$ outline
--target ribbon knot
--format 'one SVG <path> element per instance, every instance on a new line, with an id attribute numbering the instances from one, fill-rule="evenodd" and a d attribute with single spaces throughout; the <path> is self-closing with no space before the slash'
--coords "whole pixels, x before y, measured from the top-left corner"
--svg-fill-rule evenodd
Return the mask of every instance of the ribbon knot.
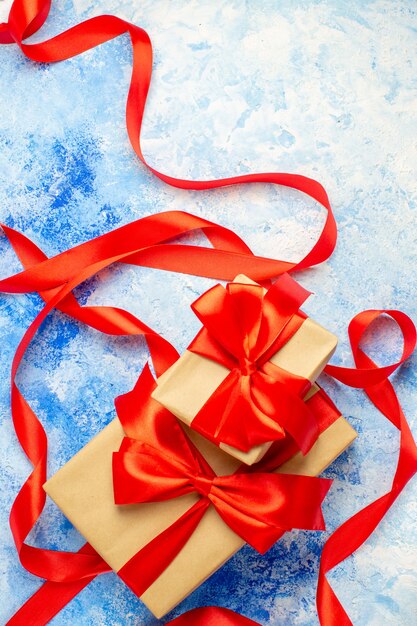
<path id="1" fill-rule="evenodd" d="M 288 275 L 282 275 L 267 292 L 258 284 L 229 283 L 226 288 L 217 285 L 201 296 L 191 307 L 204 326 L 188 349 L 228 368 L 230 372 L 196 415 L 192 423 L 193 428 L 217 444 L 224 443 L 241 450 L 247 451 L 258 445 L 283 438 L 288 432 L 305 455 L 318 437 L 317 422 L 303 400 L 311 385 L 310 381 L 277 367 L 270 362 L 270 358 L 281 349 L 300 327 L 306 316 L 300 312 L 300 307 L 310 294 Z"/>
<path id="2" fill-rule="evenodd" d="M 240 360 L 239 365 L 239 369 L 241 373 L 242 376 L 252 376 L 257 370 L 258 369 L 257 364 L 246 357 L 244 357 Z"/>
<path id="3" fill-rule="evenodd" d="M 194 487 L 199 494 L 205 498 L 209 498 L 212 490 L 214 478 L 210 478 L 203 474 L 200 474 L 192 476 L 191 481 Z"/>

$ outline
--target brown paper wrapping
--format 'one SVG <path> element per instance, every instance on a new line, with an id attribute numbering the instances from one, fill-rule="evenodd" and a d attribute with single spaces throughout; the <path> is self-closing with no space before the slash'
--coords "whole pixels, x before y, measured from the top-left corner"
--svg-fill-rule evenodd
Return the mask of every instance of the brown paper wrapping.
<path id="1" fill-rule="evenodd" d="M 198 412 L 229 373 L 227 368 L 218 363 L 189 351 L 185 352 L 158 380 L 158 386 L 151 395 L 189 427 Z M 336 349 L 337 341 L 336 336 L 308 317 L 295 334 L 271 359 L 272 363 L 292 373 L 314 382 Z M 225 444 L 219 444 L 223 450 L 248 465 L 258 462 L 268 450 L 272 442 L 252 447 L 247 453 Z M 246 276 L 238 275 L 234 282 L 253 284 Z"/>
<path id="2" fill-rule="evenodd" d="M 119 420 L 115 419 L 49 480 L 43 488 L 85 538 L 116 572 L 145 545 L 170 525 L 196 501 L 197 496 L 189 495 L 165 502 L 122 506 L 114 505 L 112 477 L 112 452 L 118 450 L 124 434 Z M 220 518 L 213 507 L 209 507 L 202 520 L 184 547 L 168 567 L 140 598 L 158 619 L 171 610 L 203 582 L 237 551 L 244 543 Z M 344 418 L 340 417 L 322 433 L 308 454 L 304 457 L 299 452 L 276 471 L 310 475 L 317 475 L 351 444 L 357 434 Z M 218 474 L 229 474 L 235 470 L 239 462 L 193 431 L 185 427 L 188 434 Z"/>

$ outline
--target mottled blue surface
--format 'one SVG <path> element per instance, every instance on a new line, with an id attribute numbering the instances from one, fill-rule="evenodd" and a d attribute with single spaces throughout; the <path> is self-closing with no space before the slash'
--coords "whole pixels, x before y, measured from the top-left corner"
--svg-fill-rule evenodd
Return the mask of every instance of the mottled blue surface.
<path id="1" fill-rule="evenodd" d="M 144 27 L 151 35 L 155 50 L 155 72 L 144 127 L 144 152 L 155 167 L 181 177 L 208 178 L 259 170 L 295 171 L 320 179 L 329 191 L 340 230 L 337 251 L 329 262 L 298 277 L 316 296 L 305 308 L 341 338 L 334 363 L 351 364 L 345 329 L 352 315 L 365 308 L 402 308 L 417 320 L 415 270 L 417 259 L 417 149 L 417 10 L 414 0 L 305 1 L 181 0 L 117 0 L 58 0 L 38 41 L 78 21 L 103 12 L 115 13 Z M 124 101 L 129 78 L 130 47 L 125 37 L 73 60 L 55 66 L 35 65 L 25 60 L 14 46 L 0 47 L 0 219 L 30 236 L 50 255 L 144 215 L 167 209 L 185 209 L 235 228 L 259 254 L 296 260 L 312 244 L 322 223 L 324 211 L 295 192 L 265 186 L 200 193 L 177 191 L 157 181 L 138 163 L 128 143 L 124 124 Z M 245 547 L 174 612 L 209 603 L 229 606 L 269 626 L 316 626 L 314 597 L 319 556 L 325 537 L 346 518 L 388 488 L 395 467 L 399 435 L 360 393 L 322 381 L 361 437 L 325 474 L 336 480 L 324 507 L 329 531 L 323 534 L 292 532 L 264 557 Z M 107 338 L 57 314 L 53 314 L 37 337 L 19 374 L 20 385 L 50 434 L 51 473 L 61 466 L 114 416 L 113 397 L 131 387 L 147 356 L 140 340 Z M 417 621 L 417 575 L 416 482 L 408 487 L 368 544 L 331 574 L 331 581 L 357 626 L 413 626 Z M 40 584 L 19 565 L 8 528 L 7 511 L 30 468 L 15 440 L 10 420 L 8 374 L 15 347 L 40 305 L 38 296 L 0 297 L 1 374 L 0 381 L 2 505 L 0 509 L 1 624 Z M 126 267 L 104 272 L 78 292 L 90 303 L 118 303 L 146 320 L 182 350 L 198 327 L 187 305 L 212 281 Z M 56 626 L 120 626 L 158 623 L 114 574 L 93 581 L 52 623 Z M 31 537 L 38 544 L 75 549 L 83 540 L 51 504 Z M 417 361 L 414 357 L 394 379 L 415 433 Z M 380 325 L 381 348 L 390 360 L 395 356 L 398 336 L 388 322 Z M 20 267 L 4 238 L 0 247 L 0 274 L 4 277 Z M 0 0 L 0 12 L 6 14 L 6 0 Z"/>

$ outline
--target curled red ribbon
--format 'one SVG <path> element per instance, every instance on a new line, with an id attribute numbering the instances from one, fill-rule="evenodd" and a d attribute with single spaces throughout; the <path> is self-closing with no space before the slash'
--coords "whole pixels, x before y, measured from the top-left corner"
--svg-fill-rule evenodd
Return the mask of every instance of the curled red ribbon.
<path id="1" fill-rule="evenodd" d="M 324 261 L 332 254 L 336 240 L 336 226 L 326 192 L 318 182 L 299 175 L 270 173 L 247 175 L 213 181 L 185 181 L 162 174 L 147 164 L 141 151 L 140 132 L 152 68 L 152 49 L 148 35 L 141 29 L 113 16 L 101 16 L 87 21 L 46 42 L 28 45 L 22 41 L 41 27 L 49 12 L 50 0 L 15 0 L 7 24 L 0 24 L 0 44 L 16 43 L 28 58 L 41 62 L 53 62 L 67 59 L 127 32 L 132 42 L 133 56 L 132 78 L 128 96 L 126 120 L 129 137 L 136 154 L 153 173 L 168 184 L 187 189 L 207 189 L 240 183 L 270 182 L 295 188 L 309 195 L 326 208 L 327 217 L 319 238 L 308 254 L 298 264 L 254 257 L 243 241 L 231 231 L 183 213 L 171 213 L 142 220 L 78 247 L 49 261 L 34 244 L 15 231 L 4 229 L 25 266 L 34 268 L 1 283 L 0 290 L 16 293 L 39 291 L 47 304 L 25 334 L 15 356 L 12 371 L 12 411 L 17 437 L 35 469 L 15 500 L 10 519 L 15 541 L 23 565 L 30 571 L 50 579 L 24 606 L 9 623 L 14 626 L 44 625 L 98 573 L 106 570 L 106 565 L 88 544 L 77 555 L 44 550 L 27 545 L 25 539 L 41 513 L 45 502 L 42 486 L 46 475 L 47 441 L 43 428 L 17 387 L 14 379 L 21 360 L 37 329 L 49 312 L 55 307 L 101 331 L 112 334 L 141 334 L 146 337 L 158 376 L 176 359 L 176 351 L 172 346 L 131 314 L 114 307 L 80 307 L 70 291 L 87 277 L 113 262 L 118 261 L 230 280 L 240 272 L 262 281 L 289 271 L 303 269 Z M 351 625 L 350 620 L 325 578 L 326 573 L 360 546 L 374 529 L 406 484 L 417 471 L 417 448 L 394 391 L 387 378 L 415 349 L 415 329 L 411 320 L 399 311 L 387 311 L 398 323 L 404 337 L 404 353 L 399 363 L 379 368 L 359 349 L 360 339 L 370 322 L 385 311 L 367 311 L 354 318 L 350 327 L 351 341 L 357 369 L 328 367 L 326 371 L 347 384 L 364 388 L 371 400 L 400 430 L 401 440 L 398 465 L 392 488 L 387 494 L 346 522 L 328 541 L 323 551 L 317 594 L 319 618 L 322 626 Z M 215 249 L 169 244 L 169 239 L 192 228 L 202 228 Z M 219 625 L 217 608 L 199 613 L 203 626 Z M 137 233 L 140 243 L 129 248 L 135 227 L 139 225 L 147 230 Z M 178 626 L 194 623 L 194 613 L 179 619 Z M 237 618 L 236 624 L 248 624 L 243 619 Z M 58 583 L 54 579 L 70 581 Z"/>
<path id="2" fill-rule="evenodd" d="M 262 280 L 285 272 L 304 269 L 325 261 L 332 253 L 336 244 L 337 230 L 335 221 L 327 194 L 323 186 L 317 181 L 300 175 L 283 173 L 263 173 L 251 174 L 206 181 L 194 181 L 175 178 L 162 173 L 149 165 L 143 155 L 141 145 L 141 130 L 144 112 L 152 74 L 152 46 L 149 36 L 144 30 L 117 17 L 108 15 L 100 16 L 88 20 L 47 41 L 36 44 L 26 44 L 22 41 L 42 26 L 49 12 L 51 0 L 14 0 L 7 24 L 0 24 L 0 44 L 16 43 L 28 59 L 39 62 L 47 63 L 65 60 L 78 55 L 125 33 L 129 34 L 132 46 L 133 58 L 132 75 L 126 105 L 126 124 L 129 138 L 134 151 L 145 166 L 156 176 L 168 184 L 178 188 L 199 190 L 210 189 L 245 183 L 271 183 L 291 187 L 308 195 L 322 205 L 328 211 L 321 234 L 312 248 L 304 258 L 297 263 L 282 261 L 272 261 L 268 272 L 261 275 L 256 274 L 256 267 L 251 268 L 250 276 L 255 280 Z M 206 258 L 198 251 L 191 266 L 194 274 L 214 276 L 209 267 L 216 257 L 212 255 Z M 240 269 L 233 272 L 227 279 L 232 280 L 239 272 L 247 274 L 240 258 Z M 203 263 L 207 263 L 207 274 L 199 272 L 197 268 Z M 250 251 L 244 244 L 242 249 L 240 239 L 238 246 L 244 255 Z M 221 246 L 221 241 L 215 237 L 211 241 L 216 248 Z M 230 233 L 230 239 L 239 239 Z M 189 263 L 185 273 L 190 271 Z M 231 270 L 233 258 L 229 264 Z M 162 251 L 157 251 L 158 257 Z"/>
<path id="3" fill-rule="evenodd" d="M 324 546 L 321 559 L 317 590 L 317 607 L 320 623 L 325 626 L 352 626 L 352 622 L 331 587 L 326 577 L 328 572 L 358 549 L 371 535 L 408 482 L 417 473 L 417 447 L 397 396 L 388 376 L 402 365 L 413 352 L 416 345 L 416 329 L 412 320 L 401 311 L 391 310 L 368 310 L 360 313 L 352 319 L 349 325 L 349 337 L 356 368 L 347 368 L 328 365 L 324 371 L 349 386 L 363 388 L 371 401 L 379 410 L 400 432 L 400 446 L 397 466 L 391 489 L 385 494 L 361 510 L 339 527 L 330 537 Z M 360 347 L 362 337 L 373 322 L 382 315 L 389 315 L 398 325 L 402 333 L 404 342 L 402 355 L 399 362 L 380 368 Z"/>
<path id="4" fill-rule="evenodd" d="M 311 386 L 310 381 L 282 369 L 269 361 L 272 355 L 279 351 L 300 327 L 306 317 L 298 310 L 310 294 L 287 274 L 283 274 L 266 293 L 260 285 L 229 283 L 225 289 L 220 285 L 215 286 L 193 303 L 192 308 L 204 326 L 188 349 L 193 352 L 215 361 L 228 368 L 230 372 L 193 419 L 192 424 L 193 428 L 216 443 L 225 443 L 235 448 L 246 451 L 257 445 L 283 438 L 287 431 L 305 455 L 318 437 L 318 424 L 303 399 Z"/>

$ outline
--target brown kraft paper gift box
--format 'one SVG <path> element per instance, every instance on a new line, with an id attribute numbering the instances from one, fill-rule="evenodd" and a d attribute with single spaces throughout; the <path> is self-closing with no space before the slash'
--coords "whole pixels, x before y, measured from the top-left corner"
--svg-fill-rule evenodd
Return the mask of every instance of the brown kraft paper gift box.
<path id="1" fill-rule="evenodd" d="M 72 523 L 116 573 L 143 547 L 180 517 L 197 500 L 193 494 L 162 502 L 118 506 L 114 504 L 112 473 L 112 452 L 118 450 L 124 435 L 120 421 L 116 418 L 50 479 L 44 486 L 45 490 Z M 154 583 L 142 594 L 141 600 L 158 619 L 169 612 L 237 552 L 245 543 L 224 523 L 213 507 L 209 507 L 196 529 L 180 552 Z M 318 475 L 344 451 L 356 437 L 356 432 L 336 410 L 329 408 L 333 413 L 331 420 L 327 419 L 319 438 L 305 457 L 299 451 L 276 471 L 306 475 Z M 237 460 L 184 425 L 186 432 L 203 454 L 218 475 L 231 474 L 241 464 Z"/>
<path id="2" fill-rule="evenodd" d="M 151 396 L 162 404 L 188 426 L 192 426 L 192 422 L 195 416 L 226 377 L 229 371 L 225 366 L 187 350 L 158 380 L 158 386 Z M 310 318 L 306 318 L 300 328 L 290 339 L 269 361 L 285 370 L 314 382 L 320 374 L 337 347 L 337 337 Z M 248 465 L 252 465 L 260 460 L 270 447 L 272 442 L 253 447 L 247 453 L 223 443 L 220 444 L 221 449 Z M 238 275 L 233 282 L 252 284 L 256 284 L 244 275 Z"/>

